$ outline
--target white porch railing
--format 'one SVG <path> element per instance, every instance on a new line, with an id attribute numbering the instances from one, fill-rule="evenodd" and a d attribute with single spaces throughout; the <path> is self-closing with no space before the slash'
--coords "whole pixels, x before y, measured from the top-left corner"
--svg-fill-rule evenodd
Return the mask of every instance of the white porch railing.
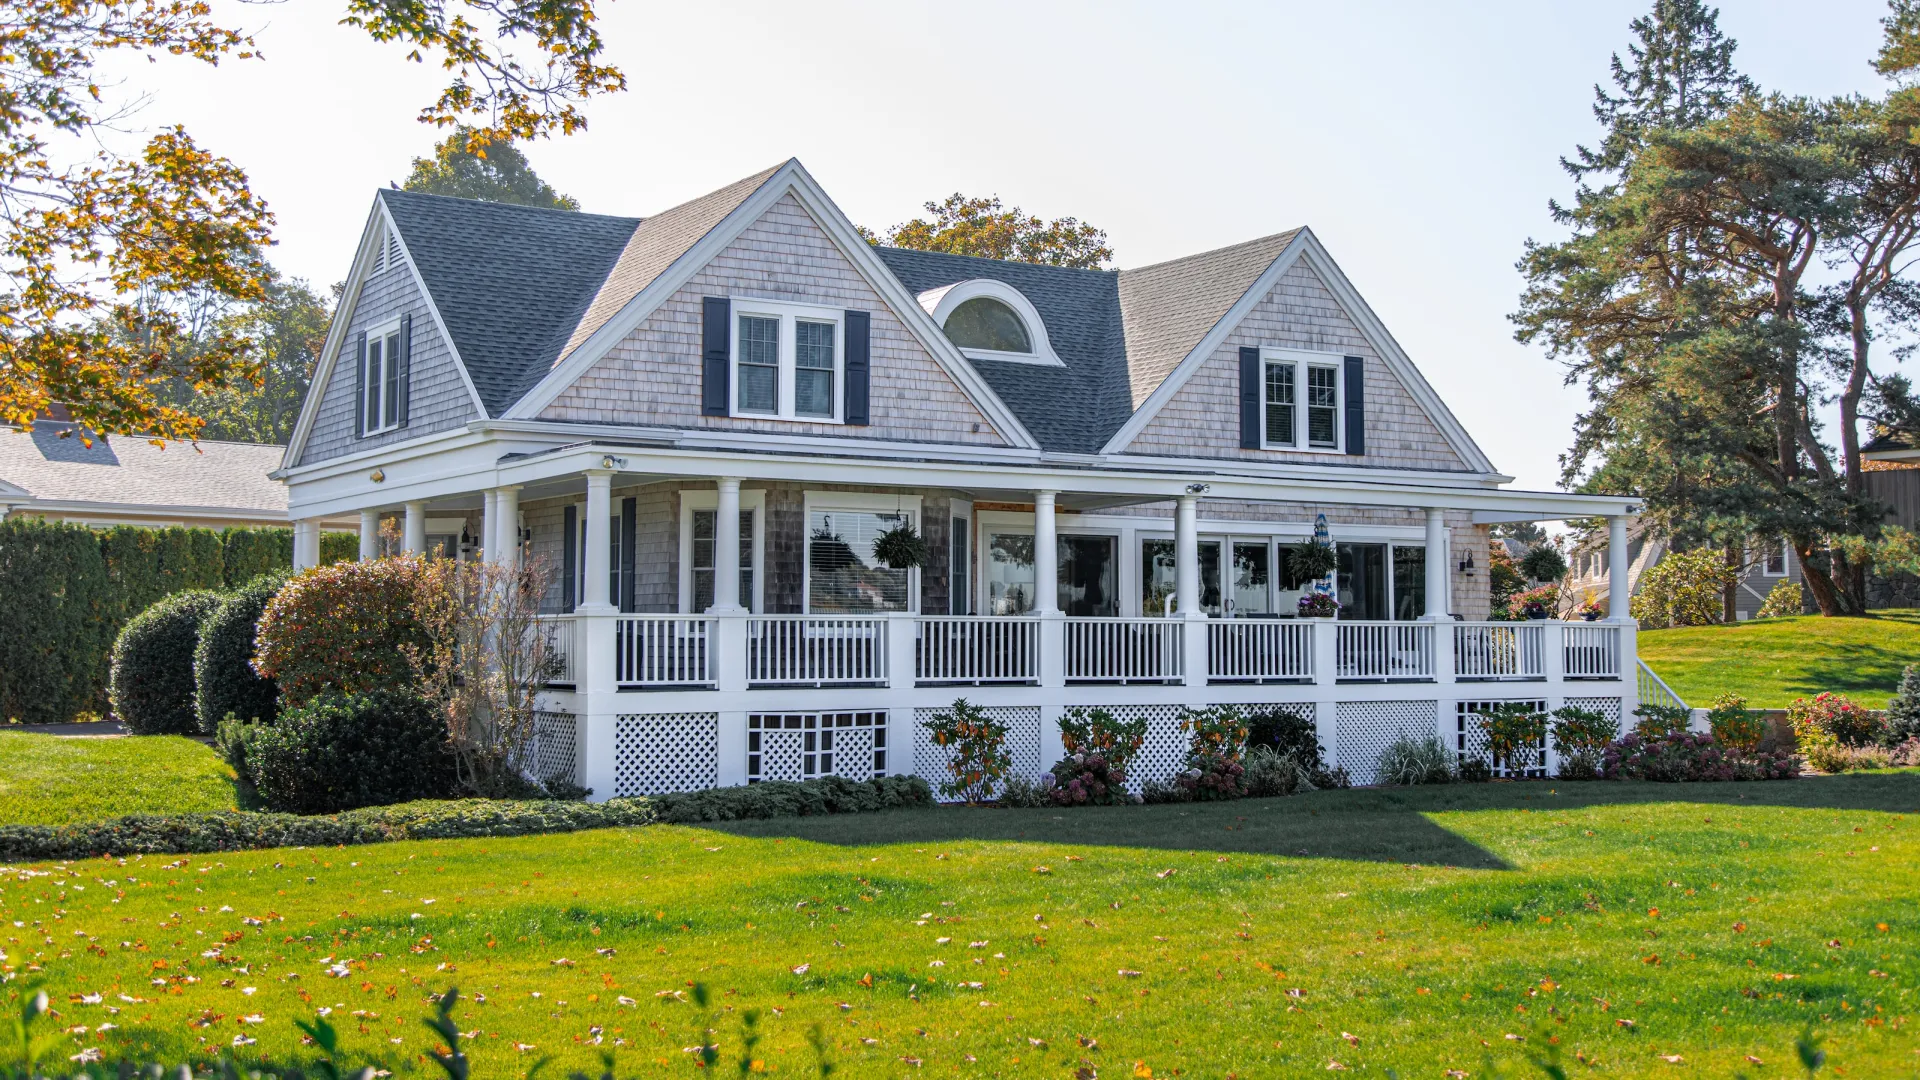
<path id="1" fill-rule="evenodd" d="M 888 679 L 887 616 L 771 616 L 754 616 L 747 621 L 747 680 L 750 685 L 833 685 L 883 683 Z"/>
<path id="2" fill-rule="evenodd" d="M 1528 680 L 1546 678 L 1546 626 L 1542 622 L 1452 623 L 1452 630 L 1456 678 L 1463 680 Z"/>
<path id="3" fill-rule="evenodd" d="M 1064 620 L 1064 679 L 1070 682 L 1170 682 L 1182 678 L 1182 633 L 1184 620 L 1161 618 L 1072 617 Z"/>
<path id="4" fill-rule="evenodd" d="M 571 614 L 536 615 L 536 620 L 546 639 L 549 655 L 552 660 L 551 673 L 546 681 L 548 685 L 574 685 L 577 679 L 575 658 L 578 654 L 577 638 L 578 624 Z"/>
<path id="5" fill-rule="evenodd" d="M 1039 678 L 1039 621 L 1029 617 L 949 616 L 917 618 L 915 677 L 919 683 L 1028 683 Z"/>
<path id="6" fill-rule="evenodd" d="M 1569 678 L 1618 678 L 1622 672 L 1620 627 L 1614 625 L 1569 623 L 1564 625 L 1564 675 Z"/>
<path id="7" fill-rule="evenodd" d="M 615 619 L 615 683 L 621 687 L 712 686 L 715 682 L 715 660 L 710 621 L 701 615 L 627 615 Z"/>
<path id="8" fill-rule="evenodd" d="M 1636 659 L 1637 668 L 1636 687 L 1637 700 L 1643 705 L 1648 704 L 1685 709 L 1689 708 L 1688 704 L 1666 683 L 1642 661 Z"/>
<path id="9" fill-rule="evenodd" d="M 1208 621 L 1208 678 L 1217 681 L 1311 681 L 1314 677 L 1313 622 L 1305 620 L 1270 620 L 1225 619 Z"/>
<path id="10" fill-rule="evenodd" d="M 1380 680 L 1393 681 L 1430 679 L 1434 677 L 1434 623 L 1337 622 L 1336 678 L 1346 680 Z"/>

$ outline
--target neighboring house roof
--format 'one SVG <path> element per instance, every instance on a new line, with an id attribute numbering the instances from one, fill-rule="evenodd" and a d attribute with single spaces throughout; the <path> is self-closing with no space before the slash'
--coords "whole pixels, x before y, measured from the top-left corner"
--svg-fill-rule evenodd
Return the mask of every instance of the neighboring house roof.
<path id="1" fill-rule="evenodd" d="M 42 507 L 52 504 L 134 508 L 218 516 L 226 512 L 239 517 L 286 516 L 288 504 L 287 488 L 267 475 L 281 463 L 281 446 L 205 441 L 196 444 L 174 442 L 159 446 L 139 437 L 95 437 L 87 447 L 74 424 L 62 421 L 38 421 L 30 431 L 0 429 L 0 488 L 19 488 L 27 498 L 7 497 Z"/>

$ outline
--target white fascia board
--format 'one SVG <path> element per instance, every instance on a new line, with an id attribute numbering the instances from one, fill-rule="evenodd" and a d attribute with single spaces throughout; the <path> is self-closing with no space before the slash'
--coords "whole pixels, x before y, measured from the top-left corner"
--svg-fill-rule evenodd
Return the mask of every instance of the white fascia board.
<path id="1" fill-rule="evenodd" d="M 406 267 L 435 324 L 479 418 L 488 415 L 434 299 L 406 246 L 406 240 L 387 212 L 383 200 L 376 193 L 340 303 L 336 309 L 321 354 L 316 363 L 307 395 L 278 472 L 291 474 L 311 434 L 322 399 L 334 373 L 352 316 L 357 310 L 361 290 L 374 262 L 379 256 L 384 236 L 398 237 Z"/>
<path id="2" fill-rule="evenodd" d="M 1862 452 L 1862 460 L 1899 462 L 1910 461 L 1920 461 L 1920 448 L 1897 448 Z"/>
<path id="3" fill-rule="evenodd" d="M 228 518 L 276 523 L 285 523 L 290 519 L 284 510 L 176 504 L 136 504 L 83 500 L 40 499 L 10 504 L 14 510 L 38 513 L 87 513 L 112 514 L 128 517 L 205 517 Z"/>
<path id="4" fill-rule="evenodd" d="M 839 209 L 795 159 L 790 159 L 753 193 L 559 363 L 503 415 L 503 419 L 533 419 L 590 368 L 613 349 L 786 194 L 790 191 L 867 281 L 1003 437 L 1019 447 L 1037 448 L 1038 443 L 938 328 L 917 301 L 885 267 Z"/>

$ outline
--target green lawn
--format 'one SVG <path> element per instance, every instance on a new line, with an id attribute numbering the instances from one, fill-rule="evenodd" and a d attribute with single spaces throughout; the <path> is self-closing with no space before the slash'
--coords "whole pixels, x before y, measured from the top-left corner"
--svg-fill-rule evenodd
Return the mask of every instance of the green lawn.
<path id="1" fill-rule="evenodd" d="M 600 1072 L 607 1052 L 618 1075 L 691 1075 L 702 1028 L 716 1029 L 725 1072 L 736 1069 L 744 1013 L 760 1009 L 758 1058 L 777 1075 L 813 1075 L 807 1032 L 818 1025 L 842 1076 L 970 1075 L 1066 1077 L 1087 1066 L 1104 1076 L 1279 1077 L 1347 1070 L 1438 1078 L 1446 1068 L 1486 1078 L 1555 1040 L 1580 1075 L 1795 1076 L 1793 1041 L 1808 1023 L 1824 1036 L 1835 1076 L 1913 1076 L 1920 1064 L 1912 1020 L 1920 1002 L 1920 776 L 1908 773 L 1717 785 L 1527 783 L 1338 793 L 1210 805 L 1019 811 L 949 809 L 757 822 L 721 829 L 658 827 L 553 836 L 82 862 L 42 877 L 0 873 L 0 934 L 14 970 L 45 982 L 59 1006 L 60 1056 L 89 1047 L 170 1059 L 243 1045 L 242 1058 L 306 1056 L 291 1022 L 328 1008 L 354 1060 L 419 1074 L 434 1039 L 418 1022 L 430 993 L 456 983 L 479 1077 L 518 1076 L 549 1054 L 545 1076 Z M 694 982 L 713 988 L 711 1019 L 689 1002 Z"/>
<path id="2" fill-rule="evenodd" d="M 232 809 L 237 805 L 232 770 L 207 747 L 184 737 L 104 738 L 66 738 L 43 734 L 0 730 L 0 823 L 58 824 L 111 818 L 132 813 Z"/>
<path id="3" fill-rule="evenodd" d="M 1823 691 L 1843 692 L 1868 708 L 1882 708 L 1897 686 L 1903 667 L 1920 662 L 1920 610 L 1887 609 L 1863 618 L 1826 618 L 1815 616 L 1750 621 L 1724 625 L 1641 631 L 1638 636 L 1639 656 L 1693 707 L 1704 707 L 1729 690 L 1744 695 L 1755 708 L 1785 708 L 1797 697 L 1811 697 Z"/>

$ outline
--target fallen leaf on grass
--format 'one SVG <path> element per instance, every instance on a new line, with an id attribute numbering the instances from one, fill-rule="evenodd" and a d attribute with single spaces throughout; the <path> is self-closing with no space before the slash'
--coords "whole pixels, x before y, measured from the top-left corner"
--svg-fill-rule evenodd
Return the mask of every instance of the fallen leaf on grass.
<path id="1" fill-rule="evenodd" d="M 810 963 L 803 963 L 791 969 L 792 974 L 798 976 L 806 974 L 810 968 Z"/>
<path id="2" fill-rule="evenodd" d="M 1118 974 L 1122 977 L 1132 978 L 1141 976 L 1142 972 L 1136 970 L 1126 969 L 1118 969 Z"/>
<path id="3" fill-rule="evenodd" d="M 1341 1031 L 1341 1037 L 1356 1048 L 1360 1046 L 1360 1041 L 1359 1037 L 1349 1032 Z"/>
<path id="4" fill-rule="evenodd" d="M 1156 873 L 1156 878 L 1164 879 L 1176 873 L 1177 872 L 1176 868 L 1169 868 Z"/>

